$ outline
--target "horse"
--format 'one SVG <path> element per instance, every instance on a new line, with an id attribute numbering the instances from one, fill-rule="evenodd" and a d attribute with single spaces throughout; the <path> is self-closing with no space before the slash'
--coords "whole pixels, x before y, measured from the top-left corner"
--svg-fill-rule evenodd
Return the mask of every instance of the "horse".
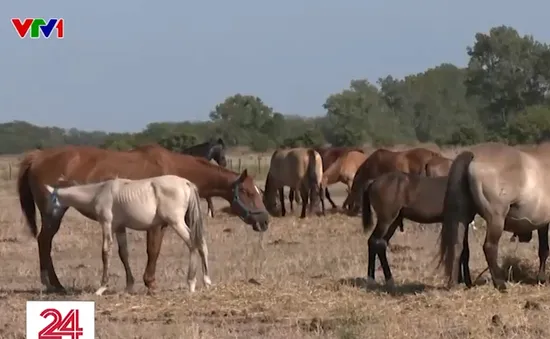
<path id="1" fill-rule="evenodd" d="M 218 165 L 223 167 L 227 167 L 226 150 L 224 141 L 220 137 L 216 140 L 212 139 L 206 142 L 189 147 L 182 150 L 181 153 L 205 158 L 210 161 L 210 160 L 214 160 Z M 208 208 L 207 211 L 210 217 L 214 218 L 214 212 L 212 200 L 209 196 L 208 198 L 206 198 Z"/>
<path id="2" fill-rule="evenodd" d="M 502 143 L 491 142 L 477 145 L 459 154 L 453 162 L 449 172 L 449 177 L 444 202 L 444 214 L 439 253 L 440 265 L 444 264 L 445 274 L 448 278 L 448 287 L 453 288 L 461 250 L 468 248 L 468 225 L 478 213 L 486 222 L 486 235 L 483 248 L 493 282 L 494 287 L 501 292 L 506 290 L 504 275 L 498 264 L 498 244 L 503 232 L 526 233 L 538 230 L 539 241 L 545 245 L 539 247 L 540 266 L 537 278 L 538 282 L 544 282 L 546 261 L 549 254 L 548 241 L 548 224 L 550 220 L 550 181 L 546 173 L 550 163 L 550 148 L 544 144 L 534 149 L 526 149 L 520 150 Z"/>
<path id="3" fill-rule="evenodd" d="M 343 155 L 334 162 L 324 171 L 322 181 L 322 186 L 326 188 L 328 186 L 335 183 L 340 182 L 344 183 L 347 187 L 347 192 L 349 193 L 357 170 L 368 157 L 362 152 L 352 150 Z"/>
<path id="4" fill-rule="evenodd" d="M 406 219 L 423 224 L 443 222 L 443 202 L 447 186 L 448 177 L 427 177 L 411 173 L 404 173 L 400 171 L 393 171 L 380 176 L 366 184 L 366 187 L 362 194 L 362 225 L 365 233 L 372 232 L 368 240 L 368 285 L 375 285 L 375 266 L 376 256 L 379 257 L 386 283 L 389 287 L 393 287 L 394 283 L 393 278 L 386 255 L 388 243 L 399 226 L 403 232 L 403 220 Z M 459 283 L 464 282 L 468 287 L 472 284 L 469 268 L 464 264 L 458 278 Z M 469 256 L 469 250 L 465 246 L 460 263 L 467 263 Z M 376 213 L 377 222 L 373 231 L 373 209 Z"/>
<path id="5" fill-rule="evenodd" d="M 435 156 L 428 161 L 426 165 L 425 170 L 426 176 L 431 177 L 436 177 L 447 176 L 453 160 L 447 158 L 442 156 Z"/>
<path id="6" fill-rule="evenodd" d="M 361 165 L 358 169 L 354 178 L 351 190 L 344 204 L 348 209 L 349 213 L 353 215 L 357 213 L 360 207 L 359 202 L 365 184 L 383 174 L 398 170 L 402 172 L 422 175 L 426 175 L 426 166 L 431 159 L 435 157 L 441 157 L 441 154 L 424 148 L 416 148 L 405 151 L 396 152 L 385 149 L 379 149 L 372 153 Z"/>
<path id="7" fill-rule="evenodd" d="M 134 278 L 129 264 L 126 228 L 143 231 L 156 227 L 171 226 L 188 247 L 190 254 L 187 282 L 191 293 L 195 292 L 196 280 L 196 271 L 194 255 L 198 250 L 201 259 L 203 271 L 203 281 L 206 288 L 211 285 L 208 263 L 208 250 L 204 237 L 204 229 L 198 189 L 193 183 L 186 179 L 173 175 L 165 175 L 146 179 L 134 180 L 118 178 L 96 183 L 63 187 L 53 187 L 49 185 L 44 185 L 49 195 L 48 200 L 52 202 L 51 210 L 54 216 L 70 206 L 94 216 L 100 223 L 102 230 L 103 242 L 102 247 L 103 271 L 100 287 L 96 290 L 95 295 L 101 295 L 108 289 L 110 261 L 112 250 L 113 234 L 115 234 L 118 245 L 119 255 L 126 272 L 126 288 L 127 292 L 133 292 Z"/>
<path id="8" fill-rule="evenodd" d="M 324 201 L 322 195 L 322 189 L 321 182 L 323 174 L 322 160 L 318 152 L 310 148 L 293 148 L 289 149 L 280 149 L 275 151 L 272 155 L 270 162 L 270 168 L 266 179 L 264 192 L 264 199 L 267 210 L 275 216 L 276 198 L 276 193 L 279 192 L 281 207 L 281 215 L 286 216 L 286 210 L 284 204 L 284 186 L 288 186 L 292 189 L 299 190 L 302 198 L 302 210 L 300 218 L 305 218 L 306 214 L 306 206 L 308 203 L 308 198 L 312 198 L 309 204 L 309 211 L 312 212 L 312 207 L 318 205 L 318 200 L 321 199 L 322 214 L 325 213 Z"/>
<path id="9" fill-rule="evenodd" d="M 323 169 L 326 170 L 341 157 L 347 153 L 351 151 L 359 152 L 364 154 L 363 149 L 356 147 L 315 147 L 314 150 L 318 152 L 322 159 Z M 328 190 L 325 186 L 325 195 L 327 199 L 332 206 L 332 208 L 336 208 L 336 205 L 332 199 Z M 295 192 L 293 188 L 290 188 L 289 196 L 291 211 L 293 211 L 293 203 Z M 295 202 L 300 203 L 297 198 L 296 198 Z"/>
<path id="10" fill-rule="evenodd" d="M 20 205 L 32 234 L 37 238 L 39 253 L 41 282 L 46 286 L 48 291 L 64 291 L 55 271 L 51 256 L 52 240 L 58 231 L 66 209 L 55 215 L 47 210 L 47 202 L 44 184 L 54 185 L 61 176 L 69 182 L 74 181 L 84 184 L 102 181 L 119 177 L 136 180 L 168 174 L 178 175 L 191 181 L 197 186 L 201 197 L 219 196 L 229 201 L 234 212 L 246 223 L 252 226 L 254 231 L 262 232 L 268 229 L 269 218 L 258 189 L 246 169 L 240 174 L 211 163 L 205 159 L 173 152 L 155 144 L 141 146 L 129 151 L 120 151 L 106 150 L 89 146 L 63 146 L 33 151 L 24 156 L 20 164 L 17 185 Z M 156 286 L 155 281 L 156 262 L 161 248 L 164 228 L 159 227 L 147 230 L 147 249 L 148 259 L 143 279 L 146 285 L 152 293 Z M 36 206 L 39 208 L 42 226 L 39 234 L 36 220 Z M 94 216 L 84 211 L 79 212 L 94 221 Z"/>

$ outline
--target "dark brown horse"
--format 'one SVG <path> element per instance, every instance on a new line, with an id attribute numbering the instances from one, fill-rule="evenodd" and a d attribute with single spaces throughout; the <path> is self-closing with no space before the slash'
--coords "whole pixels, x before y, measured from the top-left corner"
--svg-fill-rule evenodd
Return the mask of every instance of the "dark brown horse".
<path id="1" fill-rule="evenodd" d="M 86 146 L 65 146 L 30 152 L 21 161 L 18 180 L 18 191 L 21 208 L 25 215 L 29 227 L 38 242 L 40 263 L 41 281 L 50 290 L 64 291 L 57 277 L 51 257 L 52 241 L 59 228 L 66 209 L 55 215 L 48 212 L 45 185 L 55 185 L 61 177 L 67 182 L 89 183 L 102 181 L 116 177 L 139 179 L 169 174 L 178 175 L 195 183 L 202 198 L 217 196 L 229 201 L 233 210 L 243 221 L 252 226 L 255 231 L 265 231 L 268 227 L 269 218 L 261 197 L 252 177 L 248 175 L 246 170 L 239 174 L 200 158 L 171 152 L 157 145 L 145 145 L 130 151 L 112 151 Z M 162 242 L 164 227 L 157 227 L 147 232 L 147 246 L 148 260 L 143 278 L 146 286 L 151 290 L 155 288 L 155 279 L 156 263 Z M 38 235 L 35 204 L 40 212 L 42 226 Z M 95 215 L 83 214 L 94 221 Z"/>
<path id="2" fill-rule="evenodd" d="M 379 257 L 387 285 L 393 285 L 393 279 L 386 254 L 387 244 L 394 234 L 397 227 L 403 227 L 403 220 L 406 219 L 423 224 L 434 223 L 442 223 L 444 215 L 444 200 L 447 187 L 448 177 L 428 177 L 395 171 L 380 176 L 369 183 L 363 193 L 362 222 L 365 233 L 370 232 L 373 227 L 373 216 L 371 208 L 376 212 L 377 222 L 368 242 L 369 253 L 368 258 L 368 280 L 370 284 L 374 283 L 375 275 L 375 264 L 376 256 Z M 468 264 L 469 258 L 469 249 L 466 236 L 460 260 L 460 268 L 458 278 L 459 283 L 463 282 L 469 287 L 473 286 Z M 548 228 L 539 231 L 539 256 L 541 264 L 538 276 L 544 276 L 545 268 L 543 264 L 548 256 Z M 519 235 L 521 241 L 523 235 Z"/>
<path id="3" fill-rule="evenodd" d="M 323 166 L 323 171 L 325 171 L 334 163 L 341 157 L 351 151 L 355 151 L 359 152 L 364 153 L 363 149 L 356 147 L 317 147 L 313 148 L 321 155 Z M 324 187 L 326 199 L 332 204 L 332 208 L 336 208 L 336 205 L 332 199 L 328 190 L 328 187 Z M 292 204 L 294 199 L 295 193 L 292 188 L 289 193 L 289 198 L 290 202 L 291 210 L 293 210 Z"/>
<path id="4" fill-rule="evenodd" d="M 344 204 L 345 208 L 347 206 L 351 214 L 355 214 L 359 211 L 361 195 L 363 189 L 368 182 L 383 174 L 395 171 L 400 171 L 406 173 L 411 173 L 421 175 L 426 175 L 426 166 L 431 159 L 435 157 L 441 157 L 441 154 L 432 151 L 424 148 L 415 148 L 401 152 L 396 152 L 385 149 L 378 149 L 368 157 L 358 169 L 352 185 L 351 191 Z"/>
<path id="5" fill-rule="evenodd" d="M 386 282 L 389 286 L 393 286 L 393 279 L 386 254 L 387 245 L 398 227 L 403 227 L 403 218 L 420 223 L 441 223 L 443 219 L 443 204 L 447 183 L 447 177 L 440 177 L 432 178 L 415 174 L 394 171 L 382 175 L 366 184 L 362 199 L 362 221 L 364 232 L 369 233 L 373 227 L 373 216 L 371 208 L 375 211 L 377 218 L 376 226 L 370 236 L 368 242 L 368 283 L 373 285 L 375 278 L 375 264 L 376 256 L 379 257 Z M 470 271 L 465 268 L 459 278 L 459 282 L 464 281 L 467 285 L 471 285 Z M 464 249 L 462 261 L 466 262 L 469 257 L 468 248 Z"/>

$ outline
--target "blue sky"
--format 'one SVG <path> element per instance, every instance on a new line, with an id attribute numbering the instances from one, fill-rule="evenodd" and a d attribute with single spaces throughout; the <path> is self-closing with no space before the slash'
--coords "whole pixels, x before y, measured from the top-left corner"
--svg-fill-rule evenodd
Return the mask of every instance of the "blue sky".
<path id="1" fill-rule="evenodd" d="M 248 0 L 184 1 L 106 0 L 87 1 L 65 0 L 4 0 L 0 5 L 0 36 L 2 55 L 0 61 L 0 121 L 25 120 L 36 124 L 113 131 L 137 131 L 152 121 L 206 120 L 210 111 L 227 97 L 236 93 L 257 95 L 277 111 L 288 114 L 323 115 L 322 105 L 328 96 L 347 87 L 351 79 L 367 78 L 373 82 L 389 73 L 400 78 L 447 61 L 461 66 L 467 63 L 466 46 L 472 44 L 476 32 L 487 32 L 491 27 L 503 24 L 514 26 L 522 34 L 533 34 L 539 41 L 550 42 L 547 17 L 550 12 L 550 1 L 401 0 L 370 1 L 366 0 L 280 0 L 276 1 Z M 20 40 L 11 25 L 11 17 L 62 17 L 65 21 L 65 40 Z"/>

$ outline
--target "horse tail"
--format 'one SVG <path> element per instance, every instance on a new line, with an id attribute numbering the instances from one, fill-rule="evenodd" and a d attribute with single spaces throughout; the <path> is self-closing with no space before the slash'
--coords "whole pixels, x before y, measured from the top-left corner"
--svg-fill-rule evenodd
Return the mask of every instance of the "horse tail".
<path id="1" fill-rule="evenodd" d="M 469 209 L 471 198 L 468 192 L 469 187 L 468 176 L 468 167 L 474 158 L 474 154 L 470 151 L 464 151 L 456 157 L 451 166 L 449 173 L 443 209 L 443 221 L 441 231 L 439 258 L 439 264 L 444 263 L 445 273 L 451 279 L 454 268 L 455 258 L 455 246 L 459 240 L 459 221 L 460 216 L 471 212 Z"/>
<path id="2" fill-rule="evenodd" d="M 368 233 L 372 228 L 374 224 L 373 219 L 370 200 L 370 191 L 372 186 L 373 180 L 369 180 L 366 185 L 363 192 L 362 207 L 362 219 L 363 229 L 364 233 Z"/>
<path id="3" fill-rule="evenodd" d="M 308 182 L 310 189 L 314 189 L 318 190 L 321 186 L 321 182 L 323 174 L 322 162 L 318 152 L 311 148 L 307 150 L 308 160 L 307 174 Z"/>
<path id="4" fill-rule="evenodd" d="M 185 216 L 185 220 L 190 229 L 190 235 L 191 241 L 193 245 L 200 248 L 205 241 L 204 236 L 204 221 L 201 209 L 199 192 L 197 186 L 190 182 L 188 184 L 192 192 L 190 196 L 188 208 Z"/>
<path id="5" fill-rule="evenodd" d="M 36 212 L 35 201 L 30 184 L 30 171 L 33 161 L 41 150 L 38 150 L 27 153 L 20 163 L 17 184 L 20 206 L 23 213 L 27 221 L 27 225 L 35 238 L 38 234 L 38 229 L 36 221 Z"/>

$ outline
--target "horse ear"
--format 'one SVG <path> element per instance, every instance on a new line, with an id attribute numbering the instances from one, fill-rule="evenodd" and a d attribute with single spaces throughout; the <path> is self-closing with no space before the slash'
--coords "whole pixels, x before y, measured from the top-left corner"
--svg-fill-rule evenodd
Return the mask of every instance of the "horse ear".
<path id="1" fill-rule="evenodd" d="M 221 139 L 223 138 L 218 138 L 217 143 L 223 146 L 224 148 L 225 146 L 225 144 L 223 140 Z"/>
<path id="2" fill-rule="evenodd" d="M 243 181 L 244 183 L 244 181 L 248 175 L 247 169 L 245 168 L 241 174 L 238 179 L 238 181 L 242 183 Z"/>

